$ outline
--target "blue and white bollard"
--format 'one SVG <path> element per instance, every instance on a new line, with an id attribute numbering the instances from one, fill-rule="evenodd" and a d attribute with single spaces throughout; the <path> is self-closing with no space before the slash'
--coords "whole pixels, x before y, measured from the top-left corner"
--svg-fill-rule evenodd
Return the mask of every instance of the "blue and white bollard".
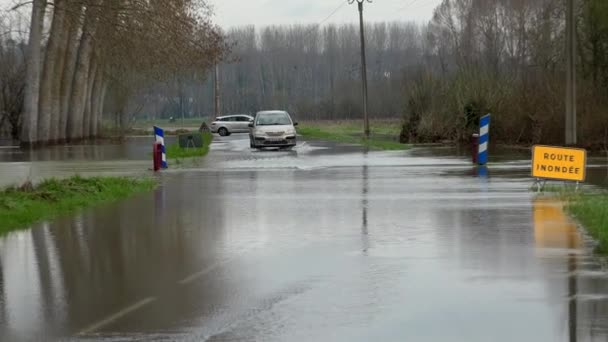
<path id="1" fill-rule="evenodd" d="M 166 153 L 166 148 L 164 138 L 164 130 L 154 125 L 155 141 L 161 144 L 162 146 L 162 160 L 161 167 L 164 169 L 168 168 Z"/>
<path id="2" fill-rule="evenodd" d="M 489 114 L 480 119 L 480 129 L 479 142 L 478 165 L 486 165 L 488 162 L 488 155 L 489 135 L 490 121 L 491 115 Z"/>

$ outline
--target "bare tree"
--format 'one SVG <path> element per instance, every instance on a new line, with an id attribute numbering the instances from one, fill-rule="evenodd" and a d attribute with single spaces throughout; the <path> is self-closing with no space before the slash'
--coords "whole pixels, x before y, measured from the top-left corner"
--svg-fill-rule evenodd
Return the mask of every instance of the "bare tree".
<path id="1" fill-rule="evenodd" d="M 33 3 L 30 32 L 26 60 L 26 79 L 24 109 L 24 115 L 20 140 L 22 144 L 29 145 L 37 143 L 39 139 L 37 138 L 38 126 L 38 108 L 40 85 L 41 63 L 41 44 L 44 21 L 44 13 L 46 5 L 46 0 L 34 0 Z"/>
<path id="2" fill-rule="evenodd" d="M 57 127 L 57 121 L 51 118 L 58 118 L 58 108 L 53 106 L 55 100 L 54 93 L 56 82 L 55 82 L 58 64 L 61 63 L 60 58 L 62 40 L 62 36 L 65 29 L 64 26 L 66 11 L 65 7 L 66 5 L 65 0 L 55 0 L 53 8 L 53 15 L 50 33 L 45 52 L 45 58 L 40 86 L 40 90 L 38 110 L 38 139 L 41 141 L 50 141 L 52 137 L 53 126 Z M 53 120 L 54 124 L 50 124 Z"/>

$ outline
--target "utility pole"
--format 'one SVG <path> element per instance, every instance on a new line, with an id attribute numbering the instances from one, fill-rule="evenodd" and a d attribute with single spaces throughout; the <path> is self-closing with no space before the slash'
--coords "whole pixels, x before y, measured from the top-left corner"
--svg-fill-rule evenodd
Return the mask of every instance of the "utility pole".
<path id="1" fill-rule="evenodd" d="M 567 0 L 566 29 L 566 55 L 567 81 L 565 133 L 565 141 L 566 145 L 577 145 L 577 119 L 576 96 L 576 27 L 575 8 L 574 6 L 575 0 Z"/>
<path id="2" fill-rule="evenodd" d="M 221 115 L 220 111 L 220 95 L 219 74 L 219 64 L 216 63 L 215 67 L 214 80 L 214 88 L 215 108 L 215 117 L 219 117 Z"/>
<path id="3" fill-rule="evenodd" d="M 370 0 L 348 0 L 350 5 L 356 1 L 358 5 L 360 24 L 361 53 L 361 61 L 362 67 L 361 71 L 362 77 L 362 87 L 363 105 L 364 127 L 364 133 L 366 138 L 369 138 L 370 132 L 369 120 L 368 111 L 368 100 L 367 77 L 366 55 L 365 42 L 364 28 L 363 13 L 363 3 L 366 1 L 370 3 L 373 2 Z"/>

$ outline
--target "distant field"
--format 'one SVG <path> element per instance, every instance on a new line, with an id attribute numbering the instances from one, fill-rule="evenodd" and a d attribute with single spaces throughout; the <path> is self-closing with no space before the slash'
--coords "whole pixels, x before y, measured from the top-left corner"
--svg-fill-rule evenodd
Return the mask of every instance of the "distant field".
<path id="1" fill-rule="evenodd" d="M 169 119 L 147 120 L 137 120 L 130 126 L 135 129 L 151 129 L 154 125 L 158 126 L 162 128 L 178 128 L 187 127 L 192 128 L 194 127 L 199 128 L 202 123 L 205 122 L 210 123 L 212 118 L 208 117 L 203 118 L 185 118 L 183 121 L 177 117 L 174 122 L 169 122 Z"/>
<path id="2" fill-rule="evenodd" d="M 302 121 L 301 124 L 307 127 L 316 127 L 331 132 L 352 135 L 363 134 L 363 120 L 354 120 L 326 121 L 320 120 L 318 121 Z M 396 139 L 400 133 L 402 124 L 401 120 L 394 120 L 385 119 L 381 120 L 370 120 L 370 129 L 372 136 L 394 136 Z"/>
<path id="3" fill-rule="evenodd" d="M 399 136 L 401 128 L 400 120 L 387 120 L 377 121 L 370 122 L 370 138 L 366 140 L 363 134 L 363 125 L 361 121 L 303 121 L 298 128 L 298 133 L 305 137 L 313 139 L 326 140 L 364 145 L 374 149 L 387 150 L 405 150 L 411 148 L 411 145 L 399 143 Z"/>

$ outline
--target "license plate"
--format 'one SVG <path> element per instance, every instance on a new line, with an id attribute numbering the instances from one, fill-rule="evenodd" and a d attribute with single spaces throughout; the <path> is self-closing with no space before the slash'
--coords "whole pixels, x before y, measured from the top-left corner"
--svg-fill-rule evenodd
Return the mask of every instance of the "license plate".
<path id="1" fill-rule="evenodd" d="M 273 142 L 278 142 L 283 140 L 280 138 L 269 138 L 266 140 Z"/>

